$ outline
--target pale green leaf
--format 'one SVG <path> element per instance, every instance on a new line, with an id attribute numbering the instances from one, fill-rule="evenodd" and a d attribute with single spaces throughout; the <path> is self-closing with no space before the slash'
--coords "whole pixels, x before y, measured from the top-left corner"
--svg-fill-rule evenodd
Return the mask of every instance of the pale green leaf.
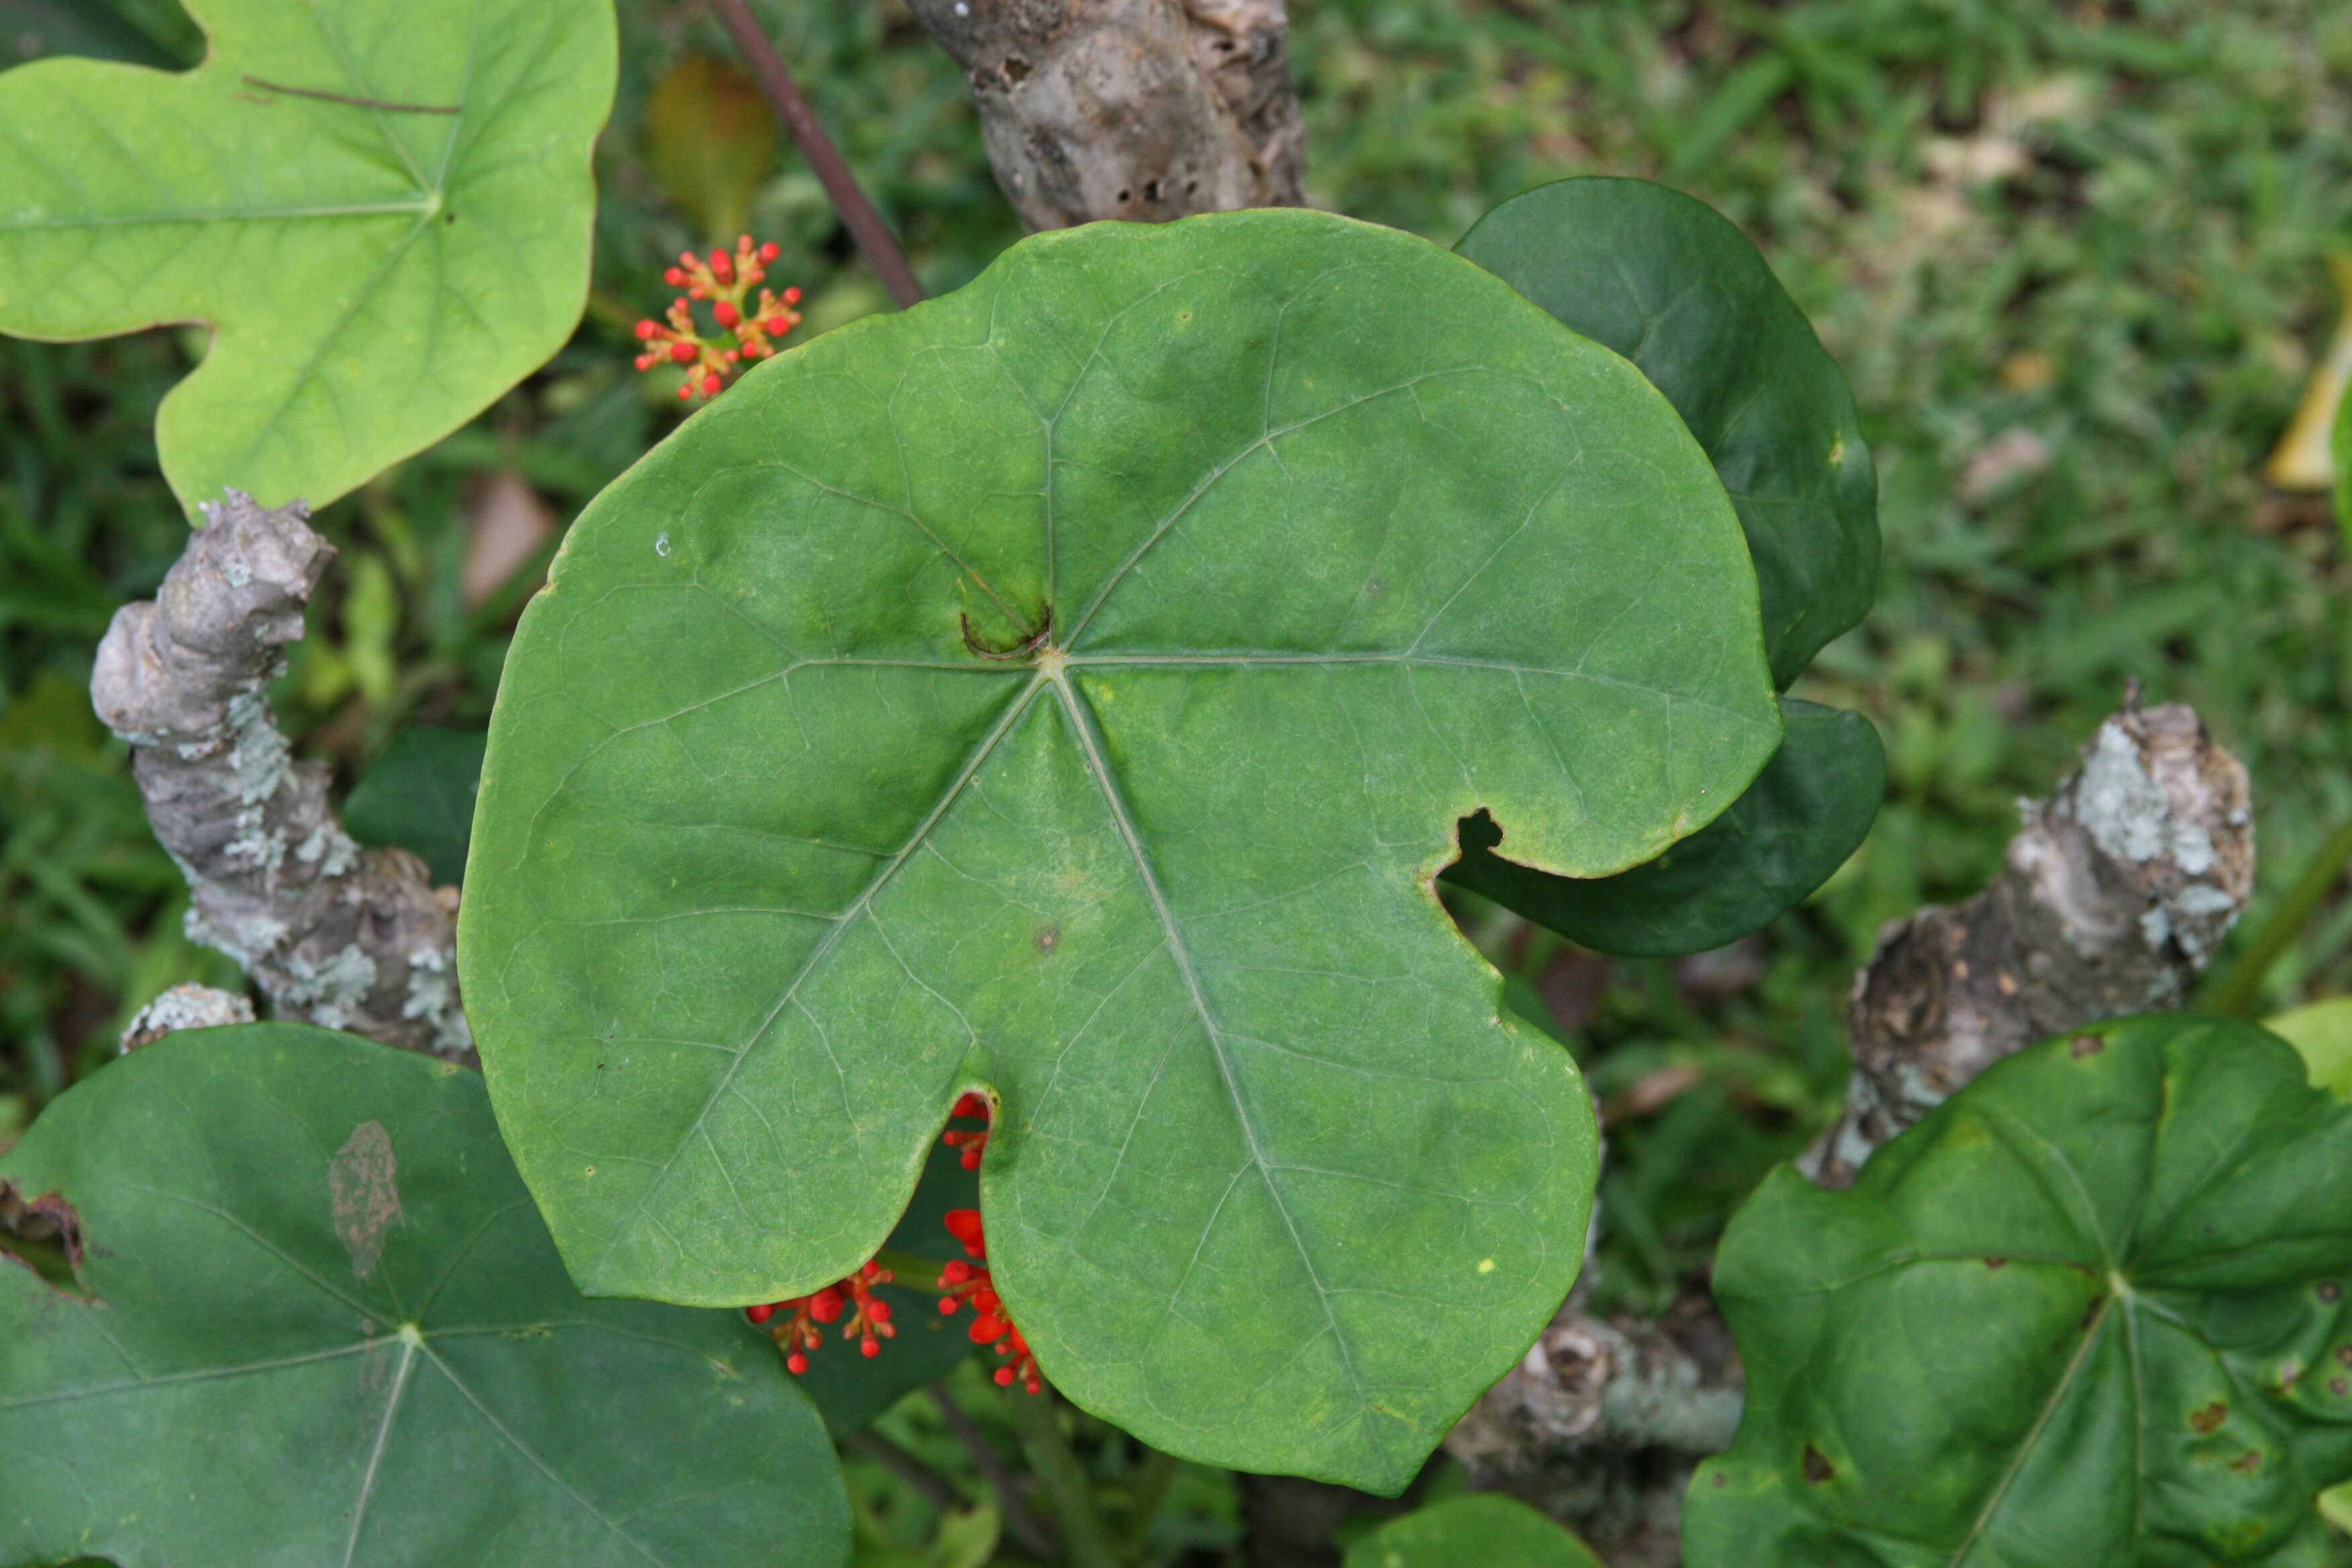
<path id="1" fill-rule="evenodd" d="M 1003 1100 L 981 1184 L 998 1287 L 1048 1374 L 1079 1403 L 1186 1458 L 1395 1489 L 1549 1317 L 1579 1268 L 1594 1163 L 1590 1104 L 1566 1052 L 1500 1015 L 1498 979 L 1448 922 L 1432 886 L 1466 814 L 1489 811 L 1513 859 L 1589 877 L 1649 859 L 1735 799 L 1780 741 L 1749 566 L 1734 512 L 1688 430 L 1631 364 L 1569 332 L 1486 272 L 1412 237 L 1296 210 L 1035 236 L 958 294 L 829 334 L 757 370 L 590 506 L 518 633 L 491 730 L 460 936 L 467 994 L 504 1131 L 583 1288 L 721 1305 L 793 1295 L 855 1268 L 887 1235 L 958 1091 L 986 1085 Z"/>
<path id="2" fill-rule="evenodd" d="M 2263 1026 L 2290 1042 L 2303 1058 L 2313 1083 L 2344 1099 L 2352 1100 L 2352 997 L 2335 997 L 2304 1005 L 2265 1020 Z"/>
<path id="3" fill-rule="evenodd" d="M 0 333 L 55 340 L 104 336 L 167 322 L 205 322 L 215 333 L 202 365 L 163 400 L 156 436 L 165 476 L 187 509 L 233 485 L 273 506 L 299 497 L 321 505 L 457 426 L 549 357 L 568 337 L 585 300 L 593 196 L 589 153 L 612 101 L 616 53 L 611 0 L 188 0 L 211 45 L 205 63 L 185 74 L 79 58 L 46 59 L 0 74 Z"/>

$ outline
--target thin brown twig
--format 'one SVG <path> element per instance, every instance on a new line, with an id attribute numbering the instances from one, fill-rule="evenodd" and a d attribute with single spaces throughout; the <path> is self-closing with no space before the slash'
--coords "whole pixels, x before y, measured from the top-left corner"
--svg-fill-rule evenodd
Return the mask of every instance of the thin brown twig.
<path id="1" fill-rule="evenodd" d="M 972 1418 L 955 1402 L 942 1383 L 932 1383 L 925 1391 L 938 1406 L 945 1425 L 965 1447 L 999 1500 L 1005 1529 L 1025 1550 L 1041 1558 L 1053 1559 L 1059 1557 L 1059 1548 L 1053 1532 L 1029 1505 L 1011 1468 Z"/>
<path id="2" fill-rule="evenodd" d="M 368 109 L 391 111 L 454 115 L 463 112 L 463 105 L 429 105 L 383 100 L 290 86 L 264 79 L 246 73 L 241 79 L 247 85 L 271 93 L 317 100 Z"/>
<path id="3" fill-rule="evenodd" d="M 860 248 L 900 309 L 923 301 L 925 296 L 894 236 L 862 190 L 853 174 L 797 87 L 781 56 L 741 0 L 709 0 L 762 92 L 793 137 Z"/>

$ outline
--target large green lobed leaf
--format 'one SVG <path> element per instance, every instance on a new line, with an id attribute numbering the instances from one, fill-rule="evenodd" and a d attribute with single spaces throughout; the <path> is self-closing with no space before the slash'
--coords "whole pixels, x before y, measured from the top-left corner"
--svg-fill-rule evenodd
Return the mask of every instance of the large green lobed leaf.
<path id="1" fill-rule="evenodd" d="M 1464 815 L 1487 809 L 1514 858 L 1582 876 L 1648 859 L 1734 799 L 1780 740 L 1738 521 L 1687 430 L 1629 364 L 1570 334 L 1486 273 L 1415 238 L 1318 214 L 1262 212 L 1034 237 L 956 295 L 826 336 L 756 371 L 589 508 L 518 634 L 493 721 L 460 934 L 466 992 L 503 1129 L 583 1288 L 720 1305 L 797 1294 L 865 1259 L 888 1231 L 958 1091 L 985 1085 L 1003 1100 L 981 1184 L 998 1287 L 1050 1376 L 1083 1405 L 1186 1457 L 1394 1489 L 1549 1317 L 1578 1270 L 1594 1165 L 1590 1107 L 1567 1054 L 1500 1015 L 1498 979 L 1450 925 L 1432 889 Z"/>
<path id="2" fill-rule="evenodd" d="M 205 64 L 185 74 L 73 58 L 44 60 L 0 74 L 0 332 L 53 340 L 105 336 L 172 321 L 206 322 L 215 333 L 202 365 L 163 400 L 156 433 L 164 475 L 189 510 L 231 484 L 274 506 L 299 497 L 321 505 L 457 426 L 552 354 L 572 330 L 585 298 L 594 200 L 589 151 L 611 104 L 617 60 L 611 0 L 187 0 L 212 46 Z"/>
<path id="3" fill-rule="evenodd" d="M 1871 722 L 1859 713 L 1783 698 L 1784 743 L 1739 798 L 1708 826 L 1643 865 L 1603 879 L 1562 878 L 1524 868 L 1492 852 L 1492 826 L 1478 818 L 1464 826 L 1462 859 L 1445 872 L 1446 879 L 1496 901 L 1547 928 L 1596 951 L 1635 956 L 1675 955 L 1714 950 L 1764 926 L 1818 889 L 1863 842 L 1885 790 L 1885 751 Z"/>
<path id="4" fill-rule="evenodd" d="M 848 1505 L 824 1427 L 765 1342 L 730 1316 L 640 1302 L 590 1302 L 573 1289 L 499 1142 L 479 1077 L 428 1058 L 307 1026 L 269 1025 L 176 1034 L 107 1068 L 56 1100 L 0 1163 L 0 1194 L 71 1205 L 86 1253 L 73 1295 L 0 1256 L 0 1563 L 16 1564 L 101 1554 L 125 1568 L 316 1564 L 579 1568 L 841 1563 L 848 1550 Z"/>
<path id="5" fill-rule="evenodd" d="M 1850 1192 L 1823 1192 L 1784 1167 L 1736 1215 L 1718 1255 L 1714 1288 L 1738 1338 L 1748 1401 L 1737 1443 L 1696 1476 L 1685 1509 L 1686 1559 L 1696 1568 L 2202 1568 L 2211 1563 L 2320 1563 L 2326 1557 L 2314 1494 L 2352 1474 L 2352 1109 L 2306 1085 L 2303 1063 L 2284 1042 L 2249 1025 L 2179 1014 L 2124 1020 L 2044 1043 L 1995 1065 L 1912 1131 L 1875 1152 Z"/>
<path id="6" fill-rule="evenodd" d="M 1475 226 L 1458 247 L 1570 327 L 1631 358 L 1692 426 L 1734 501 L 1758 575 L 1769 663 L 1784 689 L 1827 640 L 1858 623 L 1872 601 L 1878 558 L 1874 471 L 1844 379 L 1754 246 L 1730 223 L 1696 199 L 1641 180 L 1589 176 L 1548 184 L 1503 203 Z M 1603 952 L 1645 956 L 1707 951 L 1762 927 L 1811 894 L 1867 834 L 1884 788 L 1884 754 L 1866 720 L 1797 703 L 1781 752 L 1730 810 L 1658 861 L 1611 878 L 1577 880 L 1547 875 L 1496 858 L 1483 839 L 1465 831 L 1463 861 L 1446 876 L 1540 924 Z"/>
<path id="7" fill-rule="evenodd" d="M 1460 253 L 1498 275 L 1572 329 L 1628 357 L 1670 398 L 1716 466 L 1738 511 L 1759 578 L 1764 631 L 1776 682 L 1785 689 L 1829 640 L 1860 623 L 1874 595 L 1880 550 L 1874 466 L 1845 379 L 1751 241 L 1710 205 L 1669 188 L 1637 179 L 1585 176 L 1543 185 L 1496 205 L 1460 241 Z"/>

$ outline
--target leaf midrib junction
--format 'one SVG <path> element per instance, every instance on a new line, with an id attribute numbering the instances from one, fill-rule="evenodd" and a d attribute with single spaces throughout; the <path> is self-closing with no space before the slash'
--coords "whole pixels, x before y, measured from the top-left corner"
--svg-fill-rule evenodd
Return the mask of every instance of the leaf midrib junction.
<path id="1" fill-rule="evenodd" d="M 908 838 L 838 915 L 728 1066 L 599 1261 L 606 1261 L 650 1215 L 651 1206 L 675 1170 L 678 1153 L 705 1129 L 710 1112 L 730 1089 L 737 1072 L 838 942 L 924 843 L 1041 693 L 1051 688 L 1064 710 L 1088 769 L 1162 928 L 1163 940 L 1203 1030 L 1252 1163 L 1285 1225 L 1360 1400 L 1370 1396 L 1315 1261 L 1280 1191 L 1224 1045 L 1224 1034 L 1212 1010 L 1178 922 L 1097 739 L 1091 713 L 1070 682 L 1069 668 L 1125 667 L 1139 664 L 1357 664 L 1486 663 L 1423 656 L 1165 656 L 1057 655 L 1050 667 L 1036 668 Z M 895 660 L 874 663 L 1009 676 L 1001 667 Z M 808 661 L 834 665 L 857 665 L 865 660 Z"/>

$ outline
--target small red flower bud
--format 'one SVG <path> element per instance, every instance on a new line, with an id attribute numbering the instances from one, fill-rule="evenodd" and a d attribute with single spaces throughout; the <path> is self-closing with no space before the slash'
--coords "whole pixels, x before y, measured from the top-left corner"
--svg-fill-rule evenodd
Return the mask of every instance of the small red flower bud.
<path id="1" fill-rule="evenodd" d="M 786 1364 L 789 1371 L 796 1375 L 806 1372 L 808 1363 L 804 1354 L 796 1351 L 787 1356 Z"/>
<path id="2" fill-rule="evenodd" d="M 671 267 L 663 271 L 663 280 L 673 288 L 683 287 L 688 280 L 687 276 L 679 268 Z"/>
<path id="3" fill-rule="evenodd" d="M 705 395 L 716 395 L 720 390 L 723 384 L 720 377 L 715 374 L 708 374 L 702 379 L 701 389 Z"/>
<path id="4" fill-rule="evenodd" d="M 722 282 L 729 280 L 731 277 L 733 269 L 731 259 L 724 250 L 715 249 L 709 255 L 709 264 L 711 271 Z"/>
<path id="5" fill-rule="evenodd" d="M 670 346 L 669 356 L 675 363 L 685 363 L 693 362 L 699 354 L 696 345 L 685 342 L 677 342 Z"/>
<path id="6" fill-rule="evenodd" d="M 865 1307 L 866 1315 L 876 1323 L 888 1322 L 893 1310 L 888 1302 L 878 1298 L 867 1302 Z"/>
<path id="7" fill-rule="evenodd" d="M 952 1296 L 941 1298 L 938 1304 L 941 1315 L 953 1315 L 958 1309 L 959 1303 Z"/>
<path id="8" fill-rule="evenodd" d="M 773 1304 L 757 1304 L 745 1309 L 746 1316 L 752 1324 L 758 1325 L 766 1323 L 773 1314 L 774 1309 Z"/>
<path id="9" fill-rule="evenodd" d="M 773 241 L 761 246 L 758 253 L 761 261 L 772 264 L 781 257 L 781 246 Z"/>
<path id="10" fill-rule="evenodd" d="M 972 1277 L 973 1271 L 969 1264 L 956 1259 L 942 1265 L 940 1277 L 944 1284 L 952 1285 L 961 1284 Z"/>
<path id="11" fill-rule="evenodd" d="M 677 390 L 677 396 L 682 401 L 690 400 L 692 394 L 691 385 L 681 385 Z"/>
<path id="12" fill-rule="evenodd" d="M 879 1354 L 879 1341 L 868 1339 L 861 1342 L 860 1350 L 863 1355 L 870 1359 Z"/>
<path id="13" fill-rule="evenodd" d="M 648 341 L 655 337 L 660 329 L 658 323 L 649 319 L 637 321 L 634 329 L 635 334 L 640 340 Z"/>
<path id="14" fill-rule="evenodd" d="M 769 318 L 761 323 L 763 330 L 772 335 L 780 336 L 789 331 L 791 324 L 786 319 L 781 316 L 774 316 Z"/>
<path id="15" fill-rule="evenodd" d="M 741 313 L 733 302 L 719 300 L 713 307 L 713 314 L 719 326 L 730 329 L 735 327 L 741 319 Z"/>
<path id="16" fill-rule="evenodd" d="M 814 1294 L 810 1300 L 810 1315 L 818 1321 L 829 1323 L 838 1319 L 845 1306 L 844 1297 L 839 1290 L 831 1286 Z"/>
<path id="17" fill-rule="evenodd" d="M 971 1118 L 985 1118 L 988 1114 L 987 1100 L 978 1093 L 968 1092 L 961 1095 L 950 1111 L 953 1116 Z"/>
<path id="18" fill-rule="evenodd" d="M 797 286 L 790 286 L 785 289 L 782 298 L 787 304 L 796 304 L 802 297 L 801 291 Z"/>

